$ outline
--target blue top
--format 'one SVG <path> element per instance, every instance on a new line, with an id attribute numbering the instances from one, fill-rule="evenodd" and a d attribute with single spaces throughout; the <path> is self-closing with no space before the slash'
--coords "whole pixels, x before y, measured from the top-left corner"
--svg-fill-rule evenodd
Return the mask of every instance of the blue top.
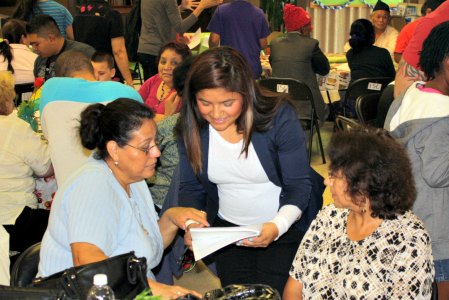
<path id="1" fill-rule="evenodd" d="M 279 207 L 289 204 L 297 206 L 303 213 L 297 226 L 305 232 L 322 205 L 322 193 L 324 189 L 322 177 L 310 168 L 306 151 L 305 138 L 296 114 L 290 105 L 283 105 L 279 109 L 271 125 L 270 129 L 264 132 L 253 131 L 251 141 L 264 170 L 271 182 L 282 188 L 279 199 Z M 185 147 L 181 140 L 179 144 L 180 170 L 179 205 L 201 209 L 207 211 L 209 223 L 212 223 L 218 212 L 219 197 L 216 184 L 208 180 L 208 171 L 209 135 L 208 126 L 204 126 L 200 132 L 203 169 L 201 175 L 195 176 L 188 160 Z"/>
<path id="2" fill-rule="evenodd" d="M 260 60 L 260 53 L 261 49 L 260 40 L 269 36 L 270 32 L 263 10 L 244 0 L 238 0 L 221 5 L 217 7 L 207 29 L 212 32 L 220 35 L 220 46 L 229 46 L 237 50 L 246 58 L 252 69 L 255 79 L 260 77 L 262 70 Z"/>
<path id="3" fill-rule="evenodd" d="M 68 101 L 86 103 L 94 103 L 110 101 L 120 98 L 128 98 L 143 102 L 141 97 L 136 90 L 124 84 L 112 81 L 88 81 L 84 79 L 76 78 L 68 78 L 56 77 L 46 81 L 43 87 L 40 102 L 40 111 L 42 116 L 43 110 L 48 103 L 55 101 Z"/>
<path id="4" fill-rule="evenodd" d="M 34 15 L 42 14 L 46 14 L 51 16 L 56 22 L 64 38 L 66 38 L 66 28 L 73 24 L 73 18 L 69 11 L 62 5 L 52 0 L 49 0 L 44 2 L 38 2 L 38 7 L 33 10 Z"/>
<path id="5" fill-rule="evenodd" d="M 83 167 L 76 172 L 59 188 L 53 202 L 48 227 L 42 241 L 38 276 L 48 276 L 73 266 L 72 254 L 70 244 L 78 242 L 84 242 L 92 244 L 99 248 L 109 257 L 134 251 L 137 257 L 146 257 L 148 265 L 148 277 L 154 279 L 151 269 L 159 264 L 163 251 L 163 243 L 157 222 L 157 217 L 152 199 L 145 181 L 140 181 L 130 185 L 130 199 L 105 162 L 90 157 Z M 149 236 L 143 231 L 142 226 L 148 231 Z"/>

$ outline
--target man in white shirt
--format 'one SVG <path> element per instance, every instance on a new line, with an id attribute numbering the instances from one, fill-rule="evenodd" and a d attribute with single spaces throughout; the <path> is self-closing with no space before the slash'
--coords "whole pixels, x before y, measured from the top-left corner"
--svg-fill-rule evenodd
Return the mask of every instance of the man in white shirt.
<path id="1" fill-rule="evenodd" d="M 389 6 L 385 3 L 379 0 L 374 7 L 371 16 L 371 21 L 373 25 L 375 32 L 375 41 L 374 46 L 375 46 L 387 49 L 390 53 L 393 60 L 393 58 L 396 42 L 398 35 L 398 31 L 389 25 L 391 19 Z M 349 42 L 344 45 L 344 52 L 346 52 L 350 49 Z"/>
<path id="2" fill-rule="evenodd" d="M 386 48 L 390 53 L 393 56 L 394 51 L 398 35 L 398 31 L 389 25 L 391 19 L 389 6 L 385 3 L 379 0 L 374 7 L 371 16 L 371 21 L 373 24 L 375 31 L 375 41 L 374 45 L 382 48 Z"/>

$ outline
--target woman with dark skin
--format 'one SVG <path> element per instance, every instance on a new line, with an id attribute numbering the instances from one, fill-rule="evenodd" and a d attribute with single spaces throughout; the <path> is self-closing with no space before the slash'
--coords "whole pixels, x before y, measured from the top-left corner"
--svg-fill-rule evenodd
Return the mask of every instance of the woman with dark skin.
<path id="1" fill-rule="evenodd" d="M 449 42 L 449 22 L 444 22 L 434 28 L 424 42 L 419 63 L 422 70 L 426 75 L 427 81 L 416 81 L 392 103 L 385 122 L 385 128 L 405 146 L 412 162 L 413 168 L 413 175 L 417 188 L 417 197 L 413 210 L 423 221 L 430 234 L 435 266 L 435 275 L 438 286 L 440 300 L 449 300 L 449 166 Z"/>

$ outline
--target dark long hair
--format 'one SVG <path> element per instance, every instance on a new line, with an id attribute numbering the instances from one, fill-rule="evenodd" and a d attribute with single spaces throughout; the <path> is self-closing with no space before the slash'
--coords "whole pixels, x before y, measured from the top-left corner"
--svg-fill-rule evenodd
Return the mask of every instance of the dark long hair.
<path id="1" fill-rule="evenodd" d="M 132 133 L 141 127 L 145 119 L 154 119 L 154 113 L 149 107 L 135 100 L 124 98 L 119 98 L 105 105 L 100 103 L 90 105 L 81 113 L 81 117 L 79 131 L 82 145 L 88 149 L 92 150 L 96 149 L 95 159 L 103 159 L 109 156 L 106 146 L 108 141 L 115 141 L 120 147 L 124 147 L 132 137 Z"/>
<path id="2" fill-rule="evenodd" d="M 20 43 L 22 36 L 26 36 L 25 23 L 19 20 L 11 19 L 6 22 L 2 28 L 2 38 L 7 40 L 9 43 L 18 44 Z M 8 65 L 7 70 L 14 74 L 14 69 L 12 65 L 13 54 L 9 45 L 5 40 L 0 43 L 0 54 L 4 56 L 4 61 L 7 61 Z"/>
<path id="3" fill-rule="evenodd" d="M 42 13 L 39 8 L 38 4 L 39 0 L 19 0 L 14 12 L 13 13 L 13 18 L 22 19 L 20 20 L 29 21 L 35 15 L 34 12 L 37 9 L 38 13 Z"/>
<path id="4" fill-rule="evenodd" d="M 375 39 L 375 35 L 374 28 L 372 24 L 369 20 L 365 19 L 358 19 L 352 23 L 350 31 L 350 36 L 349 43 L 351 47 L 355 53 L 359 52 L 365 48 L 374 44 Z"/>
<path id="5" fill-rule="evenodd" d="M 1 42 L 0 43 L 0 55 L 3 55 L 4 59 L 3 61 L 7 61 L 7 70 L 14 74 L 14 69 L 11 62 L 12 62 L 13 56 L 11 49 L 8 43 L 4 40 Z"/>
<path id="6" fill-rule="evenodd" d="M 200 173 L 202 168 L 202 159 L 200 135 L 200 129 L 208 124 L 203 118 L 199 112 L 195 95 L 202 90 L 206 89 L 223 88 L 230 91 L 239 93 L 243 98 L 242 112 L 236 121 L 237 129 L 243 136 L 243 146 L 242 153 L 248 154 L 252 131 L 266 131 L 269 127 L 279 106 L 288 101 L 286 96 L 260 89 L 253 79 L 251 70 L 245 58 L 237 51 L 229 47 L 219 47 L 207 50 L 198 56 L 193 63 L 187 75 L 182 96 L 183 106 L 181 110 L 181 116 L 177 126 L 178 133 L 183 139 L 189 161 L 195 174 Z"/>

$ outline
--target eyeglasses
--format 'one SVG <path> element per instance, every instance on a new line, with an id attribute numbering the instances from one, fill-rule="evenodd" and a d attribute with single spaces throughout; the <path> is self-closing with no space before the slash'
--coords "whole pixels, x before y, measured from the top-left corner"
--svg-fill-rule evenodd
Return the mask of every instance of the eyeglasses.
<path id="1" fill-rule="evenodd" d="M 145 155 L 149 155 L 147 154 L 153 149 L 155 149 L 159 146 L 156 143 L 152 145 L 150 145 L 146 148 L 135 147 L 135 146 L 129 144 L 125 144 L 128 146 L 141 151 L 145 153 Z"/>
<path id="2" fill-rule="evenodd" d="M 328 176 L 329 180 L 336 179 L 343 179 L 345 176 L 342 175 L 340 176 L 334 174 L 336 173 L 332 172 L 328 172 Z"/>

